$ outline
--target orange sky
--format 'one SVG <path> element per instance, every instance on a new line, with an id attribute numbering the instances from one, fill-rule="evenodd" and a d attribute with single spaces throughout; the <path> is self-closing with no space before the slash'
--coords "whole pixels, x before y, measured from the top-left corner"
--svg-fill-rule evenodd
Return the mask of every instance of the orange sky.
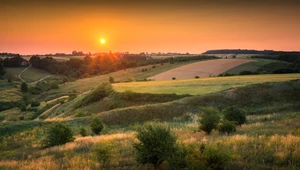
<path id="1" fill-rule="evenodd" d="M 149 52 L 181 52 L 200 53 L 210 49 L 234 49 L 238 48 L 257 49 L 292 50 L 300 50 L 300 10 L 297 1 L 285 1 L 267 0 L 263 2 L 254 0 L 250 1 L 234 0 L 228 1 L 224 0 L 214 1 L 192 1 L 188 3 L 181 1 L 154 1 L 141 3 L 140 1 L 114 1 L 114 3 L 104 3 L 100 1 L 64 1 L 64 3 L 57 1 L 40 2 L 32 1 L 4 0 L 0 4 L 1 8 L 0 13 L 0 52 L 9 52 L 25 54 L 40 54 L 62 52 L 69 53 L 73 50 L 81 50 L 85 52 L 106 52 L 110 51 Z M 106 45 L 99 44 L 100 38 L 106 38 Z"/>

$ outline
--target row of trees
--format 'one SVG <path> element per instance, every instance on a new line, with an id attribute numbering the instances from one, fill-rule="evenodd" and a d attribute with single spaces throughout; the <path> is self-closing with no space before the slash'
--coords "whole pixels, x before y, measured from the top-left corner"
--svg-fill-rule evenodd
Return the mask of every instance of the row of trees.
<path id="1" fill-rule="evenodd" d="M 5 71 L 3 65 L 4 64 L 2 58 L 0 58 L 0 79 L 2 79 L 5 74 Z"/>
<path id="2" fill-rule="evenodd" d="M 7 58 L 3 59 L 5 60 L 0 59 L 2 60 L 1 63 L 3 66 L 4 67 L 17 67 L 28 66 L 28 61 L 24 59 L 19 55 L 15 56 L 17 57 Z"/>

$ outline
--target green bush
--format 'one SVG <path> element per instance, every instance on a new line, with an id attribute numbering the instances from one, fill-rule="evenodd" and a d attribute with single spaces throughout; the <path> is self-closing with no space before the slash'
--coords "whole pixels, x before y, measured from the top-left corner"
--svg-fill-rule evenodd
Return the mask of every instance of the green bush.
<path id="1" fill-rule="evenodd" d="M 230 153 L 230 152 L 222 148 L 210 147 L 206 147 L 203 152 L 204 160 L 206 169 L 218 170 L 222 170 L 231 159 L 232 161 L 232 157 Z"/>
<path id="2" fill-rule="evenodd" d="M 176 77 L 172 77 L 172 80 L 176 80 Z"/>
<path id="3" fill-rule="evenodd" d="M 76 117 L 83 117 L 87 115 L 82 111 L 76 111 L 75 116 Z"/>
<path id="4" fill-rule="evenodd" d="M 84 136 L 82 137 L 87 136 L 87 132 L 85 128 L 81 127 L 83 128 L 80 128 L 80 132 L 79 132 L 81 136 Z"/>
<path id="5" fill-rule="evenodd" d="M 28 91 L 28 87 L 26 83 L 24 81 L 21 85 L 21 91 L 23 92 L 27 92 Z"/>
<path id="6" fill-rule="evenodd" d="M 208 135 L 212 132 L 213 129 L 216 129 L 220 119 L 219 111 L 215 109 L 206 107 L 202 107 L 201 110 L 202 111 L 201 118 L 199 121 L 200 124 L 199 129 L 203 131 Z"/>
<path id="7" fill-rule="evenodd" d="M 100 165 L 101 169 L 110 169 L 109 166 L 110 166 L 110 162 L 112 158 L 113 152 L 113 146 L 109 143 L 105 143 L 101 142 L 103 143 L 98 143 L 94 145 L 92 150 L 94 158 Z"/>
<path id="8" fill-rule="evenodd" d="M 31 103 L 31 107 L 36 107 L 40 106 L 40 102 L 36 101 L 32 101 Z"/>
<path id="9" fill-rule="evenodd" d="M 245 111 L 236 107 L 232 107 L 225 109 L 222 111 L 224 115 L 224 118 L 230 121 L 234 121 L 237 125 L 241 125 L 245 123 L 246 123 L 246 115 Z"/>
<path id="10" fill-rule="evenodd" d="M 98 134 L 103 130 L 104 126 L 101 120 L 97 117 L 96 117 L 94 118 L 93 118 L 90 124 L 90 127 L 92 131 L 96 134 Z"/>
<path id="11" fill-rule="evenodd" d="M 158 168 L 161 164 L 164 161 L 168 160 L 172 156 L 176 154 L 177 149 L 177 145 L 176 143 L 177 137 L 173 134 L 168 126 L 161 124 L 151 122 L 153 123 L 147 123 L 143 126 L 138 129 L 137 132 L 137 138 L 139 141 L 138 143 L 134 143 L 133 146 L 136 149 L 137 155 L 136 159 L 138 163 L 143 164 L 153 164 L 155 168 Z"/>
<path id="12" fill-rule="evenodd" d="M 25 103 L 22 102 L 22 103 L 19 108 L 20 108 L 21 111 L 26 111 L 26 107 Z"/>
<path id="13" fill-rule="evenodd" d="M 56 123 L 49 128 L 46 133 L 46 137 L 43 141 L 42 145 L 45 147 L 49 147 L 58 145 L 65 144 L 65 143 L 74 141 L 73 133 L 71 129 L 66 125 L 61 123 Z"/>
<path id="14" fill-rule="evenodd" d="M 109 82 L 112 83 L 110 84 L 115 83 L 115 81 L 113 77 L 109 76 Z"/>
<path id="15" fill-rule="evenodd" d="M 219 125 L 218 130 L 220 133 L 225 133 L 229 134 L 233 132 L 236 132 L 236 124 L 234 122 L 227 120 L 225 120 Z"/>
<path id="16" fill-rule="evenodd" d="M 200 77 L 199 76 L 195 76 L 195 79 L 199 79 Z"/>

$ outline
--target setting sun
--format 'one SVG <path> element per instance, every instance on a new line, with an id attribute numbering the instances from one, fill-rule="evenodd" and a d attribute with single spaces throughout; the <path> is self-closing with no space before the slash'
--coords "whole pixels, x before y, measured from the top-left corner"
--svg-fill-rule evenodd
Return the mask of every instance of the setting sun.
<path id="1" fill-rule="evenodd" d="M 106 40 L 105 39 L 101 39 L 100 42 L 101 44 L 105 44 Z"/>

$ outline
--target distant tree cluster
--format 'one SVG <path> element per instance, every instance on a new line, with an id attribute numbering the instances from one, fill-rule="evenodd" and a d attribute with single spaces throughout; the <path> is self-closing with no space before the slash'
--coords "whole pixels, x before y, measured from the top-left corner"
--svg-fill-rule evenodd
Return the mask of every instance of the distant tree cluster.
<path id="1" fill-rule="evenodd" d="M 256 50 L 240 49 L 221 49 L 217 50 L 209 50 L 203 53 L 204 54 L 272 54 L 276 52 L 272 50 Z"/>
<path id="2" fill-rule="evenodd" d="M 0 58 L 1 56 L 4 57 L 15 57 L 19 56 L 19 54 L 11 53 L 0 53 Z"/>
<path id="3" fill-rule="evenodd" d="M 3 75 L 4 77 L 5 71 L 3 66 L 4 62 L 3 64 L 3 59 L 0 58 L 0 79 L 3 79 Z"/>
<path id="4" fill-rule="evenodd" d="M 5 58 L 2 62 L 3 67 L 17 67 L 28 66 L 28 61 L 24 59 L 19 55 L 18 56 L 10 58 Z"/>

